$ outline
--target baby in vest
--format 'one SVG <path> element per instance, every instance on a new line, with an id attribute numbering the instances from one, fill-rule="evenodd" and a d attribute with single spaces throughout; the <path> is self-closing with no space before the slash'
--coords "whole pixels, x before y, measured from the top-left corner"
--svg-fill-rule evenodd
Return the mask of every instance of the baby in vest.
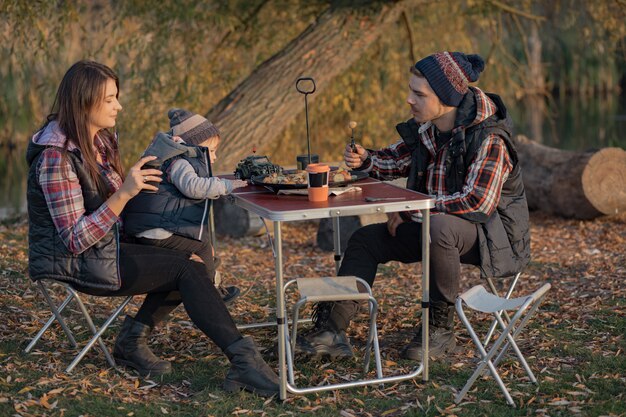
<path id="1" fill-rule="evenodd" d="M 215 258 L 208 227 L 210 200 L 229 194 L 235 189 L 246 186 L 247 181 L 222 179 L 212 176 L 211 165 L 216 161 L 216 152 L 220 142 L 220 133 L 217 127 L 200 115 L 176 108 L 168 111 L 171 131 L 165 133 L 161 132 L 157 134 L 142 156 L 158 156 L 156 160 L 148 163 L 160 168 L 164 174 L 156 192 L 141 192 L 129 202 L 124 211 L 124 225 L 127 235 L 135 237 L 135 243 L 158 246 L 175 250 L 192 259 L 202 261 L 211 279 L 215 283 L 219 259 Z M 241 292 L 236 286 L 224 287 L 217 285 L 225 303 L 232 302 Z"/>

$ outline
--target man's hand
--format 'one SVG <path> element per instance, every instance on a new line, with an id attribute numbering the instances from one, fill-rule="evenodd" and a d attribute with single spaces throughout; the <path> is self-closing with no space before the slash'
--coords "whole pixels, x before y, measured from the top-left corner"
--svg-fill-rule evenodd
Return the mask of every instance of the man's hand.
<path id="1" fill-rule="evenodd" d="M 347 166 L 352 169 L 359 168 L 369 155 L 368 151 L 360 145 L 356 144 L 356 152 L 353 151 L 351 145 L 347 143 L 344 153 L 344 160 Z"/>
<path id="2" fill-rule="evenodd" d="M 388 213 L 387 216 L 388 217 L 387 224 L 387 228 L 390 235 L 394 237 L 396 236 L 396 231 L 398 226 L 404 222 L 399 212 L 395 212 L 393 213 Z"/>

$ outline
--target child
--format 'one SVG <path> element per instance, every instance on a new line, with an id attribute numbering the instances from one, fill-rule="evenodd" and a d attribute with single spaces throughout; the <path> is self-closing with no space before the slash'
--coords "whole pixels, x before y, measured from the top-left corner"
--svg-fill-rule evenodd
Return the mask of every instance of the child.
<path id="1" fill-rule="evenodd" d="M 222 179 L 212 176 L 211 165 L 216 159 L 216 151 L 220 142 L 220 133 L 217 127 L 202 116 L 180 109 L 171 109 L 168 113 L 171 130 L 167 133 L 159 132 L 145 151 L 144 156 L 154 155 L 159 158 L 151 163 L 161 169 L 164 174 L 156 192 L 142 192 L 130 201 L 125 210 L 124 225 L 127 234 L 135 237 L 137 243 L 168 248 L 182 252 L 191 257 L 197 256 L 203 261 L 210 277 L 214 282 L 216 271 L 216 260 L 208 231 L 209 199 L 216 199 L 220 196 L 230 194 L 234 189 L 246 186 L 247 181 Z M 218 288 L 221 292 L 225 303 L 231 302 L 240 292 L 237 287 Z"/>

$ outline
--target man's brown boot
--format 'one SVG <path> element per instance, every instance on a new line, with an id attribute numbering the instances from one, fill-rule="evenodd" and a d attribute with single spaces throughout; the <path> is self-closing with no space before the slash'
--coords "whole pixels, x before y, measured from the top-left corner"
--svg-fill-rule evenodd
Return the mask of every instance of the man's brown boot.
<path id="1" fill-rule="evenodd" d="M 429 346 L 428 355 L 430 358 L 437 359 L 454 350 L 456 343 L 453 329 L 454 325 L 454 305 L 449 305 L 444 301 L 431 302 L 429 327 Z M 422 326 L 420 325 L 414 337 L 409 344 L 405 346 L 401 352 L 401 358 L 418 361 L 422 361 Z"/>

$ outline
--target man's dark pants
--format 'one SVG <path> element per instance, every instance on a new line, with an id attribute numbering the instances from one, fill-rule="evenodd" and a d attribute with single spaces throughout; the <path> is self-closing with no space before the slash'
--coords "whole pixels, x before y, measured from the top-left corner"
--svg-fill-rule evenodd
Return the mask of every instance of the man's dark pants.
<path id="1" fill-rule="evenodd" d="M 440 214 L 430 216 L 430 302 L 446 302 L 452 305 L 459 291 L 460 263 L 478 265 L 480 261 L 478 245 L 477 225 L 456 216 Z M 355 232 L 350 239 L 338 274 L 342 276 L 353 275 L 363 278 L 372 286 L 377 270 L 378 264 L 396 261 L 412 263 L 421 261 L 421 223 L 407 222 L 399 225 L 394 238 L 389 234 L 386 223 L 374 224 L 363 227 Z M 346 303 L 344 308 L 335 308 L 331 317 L 336 329 L 346 329 L 356 309 Z M 415 295 L 418 299 L 418 283 L 416 279 Z"/>

